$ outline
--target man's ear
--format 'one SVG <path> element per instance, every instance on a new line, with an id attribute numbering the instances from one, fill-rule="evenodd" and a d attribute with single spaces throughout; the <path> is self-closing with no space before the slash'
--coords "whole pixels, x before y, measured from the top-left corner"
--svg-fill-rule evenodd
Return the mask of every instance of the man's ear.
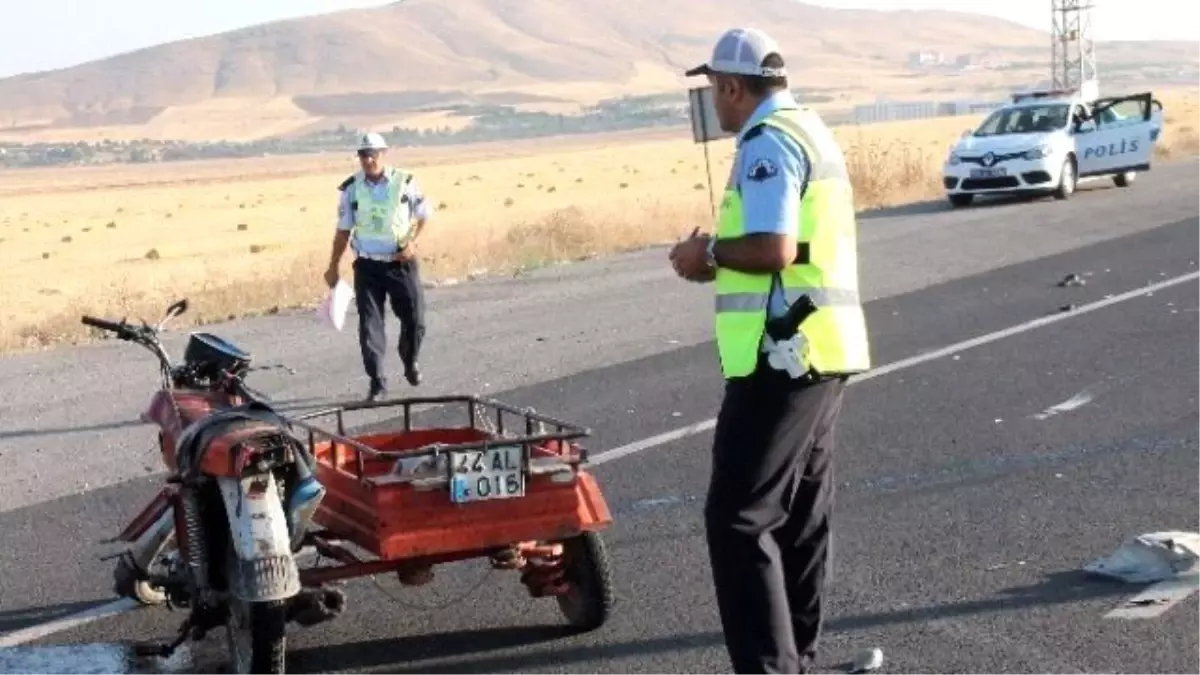
<path id="1" fill-rule="evenodd" d="M 728 77 L 724 79 L 726 90 L 725 89 L 726 98 L 732 101 L 737 100 L 744 91 L 744 88 L 738 78 L 734 77 Z"/>

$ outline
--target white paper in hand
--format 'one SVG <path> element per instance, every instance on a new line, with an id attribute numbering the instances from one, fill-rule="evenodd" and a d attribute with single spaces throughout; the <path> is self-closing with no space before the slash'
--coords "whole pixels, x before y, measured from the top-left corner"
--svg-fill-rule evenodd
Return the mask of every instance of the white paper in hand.
<path id="1" fill-rule="evenodd" d="M 319 316 L 327 323 L 340 332 L 343 329 L 347 312 L 354 295 L 352 287 L 340 278 L 337 283 L 332 287 L 318 309 Z"/>

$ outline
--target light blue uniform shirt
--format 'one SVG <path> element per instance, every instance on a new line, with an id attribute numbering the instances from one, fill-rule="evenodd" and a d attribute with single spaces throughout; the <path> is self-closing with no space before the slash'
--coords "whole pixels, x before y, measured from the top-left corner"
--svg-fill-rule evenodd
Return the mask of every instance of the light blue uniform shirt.
<path id="1" fill-rule="evenodd" d="M 802 147 L 787 135 L 772 127 L 766 127 L 763 132 L 748 141 L 744 141 L 745 132 L 775 110 L 800 107 L 789 91 L 781 91 L 770 96 L 759 105 L 737 136 L 738 149 L 730 180 L 740 188 L 745 233 L 797 234 L 802 197 L 809 175 L 809 161 Z M 782 289 L 773 284 L 767 313 L 771 317 L 784 315 L 787 308 Z"/>
<path id="2" fill-rule="evenodd" d="M 408 197 L 408 203 L 399 204 L 399 209 L 409 208 L 409 215 L 413 220 L 428 219 L 432 211 L 415 177 L 409 179 L 405 192 Z M 353 183 L 340 193 L 338 211 L 338 230 L 348 231 L 352 229 L 354 222 L 354 214 L 350 207 L 355 187 Z M 351 243 L 358 254 L 393 256 L 398 250 L 395 244 L 373 241 L 360 242 L 356 236 Z M 374 199 L 385 198 L 389 185 L 389 180 L 385 174 L 378 183 L 365 182 Z"/>

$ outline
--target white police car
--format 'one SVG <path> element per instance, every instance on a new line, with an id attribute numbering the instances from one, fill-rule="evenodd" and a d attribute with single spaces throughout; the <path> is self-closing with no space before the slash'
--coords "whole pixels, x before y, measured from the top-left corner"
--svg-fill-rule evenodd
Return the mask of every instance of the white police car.
<path id="1" fill-rule="evenodd" d="M 951 150 L 944 167 L 944 189 L 953 206 L 968 206 L 977 195 L 1030 194 L 1052 193 L 1057 199 L 1069 199 L 1079 182 L 1111 176 L 1120 188 L 1131 184 L 1138 171 L 1149 171 L 1155 143 L 1162 128 L 1162 106 L 1149 92 L 1127 96 L 1088 99 L 1064 90 L 1014 94 L 1012 102 L 990 114 L 974 131 L 968 131 Z"/>

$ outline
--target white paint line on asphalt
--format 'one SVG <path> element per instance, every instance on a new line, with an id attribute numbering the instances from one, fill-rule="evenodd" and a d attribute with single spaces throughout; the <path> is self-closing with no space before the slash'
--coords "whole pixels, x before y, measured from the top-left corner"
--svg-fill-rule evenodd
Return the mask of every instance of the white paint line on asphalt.
<path id="1" fill-rule="evenodd" d="M 1158 617 L 1189 596 L 1200 591 L 1200 573 L 1191 573 L 1168 579 L 1151 585 L 1104 616 L 1110 619 L 1148 619 Z"/>
<path id="2" fill-rule="evenodd" d="M 122 598 L 75 614 L 0 635 L 0 648 L 11 647 L 35 640 L 46 636 L 100 619 L 121 614 L 138 608 L 139 603 L 131 599 Z"/>
<path id="3" fill-rule="evenodd" d="M 141 608 L 141 603 L 127 598 L 119 598 L 105 604 L 74 614 L 0 635 L 0 649 L 15 646 L 45 637 L 49 635 L 105 618 L 126 613 Z M 316 556 L 316 548 L 306 545 L 296 553 L 297 561 L 304 568 L 302 558 Z"/>
<path id="4" fill-rule="evenodd" d="M 1026 322 L 939 349 L 890 363 L 870 371 L 851 380 L 850 384 L 863 382 L 1028 331 L 1075 317 L 1175 285 L 1200 278 L 1200 272 L 1194 272 L 1081 306 L 1070 312 L 1053 315 Z M 83 624 L 136 609 L 137 602 L 121 599 L 93 609 L 42 624 L 0 635 L 0 648 L 17 645 Z M 717 421 L 713 418 L 596 454 L 589 459 L 589 464 L 598 465 L 660 446 L 713 429 Z"/>
<path id="5" fill-rule="evenodd" d="M 1182 283 L 1200 278 L 1200 272 L 1193 272 L 1080 306 L 1071 311 L 1042 317 L 939 349 L 896 361 L 871 370 L 850 380 L 850 385 L 863 382 L 1003 339 L 1076 317 Z M 716 418 L 710 419 L 645 439 L 597 453 L 589 459 L 589 464 L 598 465 L 707 431 L 715 428 Z"/>

